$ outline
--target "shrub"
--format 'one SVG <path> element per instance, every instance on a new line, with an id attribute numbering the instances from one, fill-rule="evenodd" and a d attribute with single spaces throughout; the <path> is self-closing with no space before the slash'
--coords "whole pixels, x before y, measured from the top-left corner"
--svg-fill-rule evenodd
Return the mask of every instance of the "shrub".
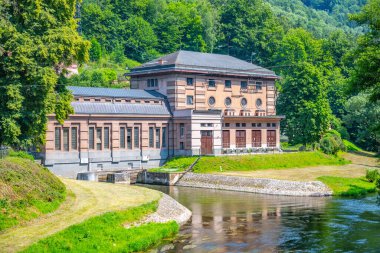
<path id="1" fill-rule="evenodd" d="M 338 132 L 334 130 L 329 130 L 322 138 L 320 141 L 320 147 L 323 152 L 327 154 L 330 154 L 335 155 L 340 151 L 346 151 L 346 147 L 343 142 Z"/>
<path id="2" fill-rule="evenodd" d="M 379 190 L 380 188 L 380 177 L 378 177 L 376 181 L 376 186 Z"/>
<path id="3" fill-rule="evenodd" d="M 376 169 L 367 169 L 366 174 L 366 179 L 370 182 L 375 182 L 380 178 L 380 174 L 378 170 Z"/>
<path id="4" fill-rule="evenodd" d="M 314 142 L 312 145 L 312 150 L 315 151 L 320 150 L 320 144 L 318 142 Z"/>
<path id="5" fill-rule="evenodd" d="M 34 157 L 28 153 L 24 151 L 15 151 L 11 150 L 9 153 L 9 156 L 12 157 L 17 157 L 27 159 L 33 161 L 34 161 Z"/>
<path id="6" fill-rule="evenodd" d="M 299 151 L 306 151 L 306 147 L 307 146 L 303 145 L 299 147 Z"/>

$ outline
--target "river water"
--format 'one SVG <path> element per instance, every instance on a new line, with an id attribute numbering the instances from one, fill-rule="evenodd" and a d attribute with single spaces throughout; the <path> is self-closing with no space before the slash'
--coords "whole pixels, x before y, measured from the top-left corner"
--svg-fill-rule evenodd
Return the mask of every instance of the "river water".
<path id="1" fill-rule="evenodd" d="M 302 252 L 380 252 L 380 208 L 376 194 L 360 199 L 313 197 L 290 197 L 204 189 L 180 187 L 151 186 L 149 187 L 168 194 L 192 211 L 192 219 L 181 228 L 178 238 L 172 243 L 165 244 L 154 250 L 154 252 Z"/>

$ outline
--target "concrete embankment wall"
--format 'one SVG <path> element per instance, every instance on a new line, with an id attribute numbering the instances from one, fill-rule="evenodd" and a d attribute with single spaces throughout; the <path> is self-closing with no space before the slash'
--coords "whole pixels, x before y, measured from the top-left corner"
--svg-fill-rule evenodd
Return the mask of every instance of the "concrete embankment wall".
<path id="1" fill-rule="evenodd" d="M 137 179 L 137 183 L 145 184 L 162 185 L 175 185 L 179 179 L 183 176 L 184 173 L 163 173 L 153 172 L 143 171 L 138 174 Z"/>
<path id="2" fill-rule="evenodd" d="M 181 186 L 202 188 L 227 190 L 247 192 L 278 195 L 299 196 L 332 196 L 332 191 L 321 182 L 318 181 L 304 182 L 281 180 L 252 178 L 207 174 L 186 173 L 176 184 L 177 186 Z"/>

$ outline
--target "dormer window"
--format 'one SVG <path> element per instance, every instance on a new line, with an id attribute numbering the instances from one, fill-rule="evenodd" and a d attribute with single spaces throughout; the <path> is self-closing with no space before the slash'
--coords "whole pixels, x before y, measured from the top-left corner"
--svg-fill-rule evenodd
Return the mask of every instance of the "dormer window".
<path id="1" fill-rule="evenodd" d="M 158 87 L 158 79 L 147 79 L 147 87 L 150 87 L 148 88 L 153 87 Z"/>
<path id="2" fill-rule="evenodd" d="M 208 87 L 216 87 L 216 83 L 214 79 L 210 79 L 208 82 Z"/>
<path id="3" fill-rule="evenodd" d="M 261 82 L 256 82 L 256 89 L 257 91 L 261 91 L 262 89 L 262 87 L 263 83 Z"/>
<path id="4" fill-rule="evenodd" d="M 193 86 L 193 78 L 189 78 L 185 79 L 187 80 L 187 85 L 189 86 Z"/>

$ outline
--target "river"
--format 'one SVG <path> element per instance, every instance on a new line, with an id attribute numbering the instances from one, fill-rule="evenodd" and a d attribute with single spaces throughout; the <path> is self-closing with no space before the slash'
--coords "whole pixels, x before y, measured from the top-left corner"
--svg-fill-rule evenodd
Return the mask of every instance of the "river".
<path id="1" fill-rule="evenodd" d="M 162 245 L 152 252 L 211 252 L 215 253 L 228 252 L 380 252 L 380 209 L 376 195 L 358 199 L 323 197 L 293 197 L 257 194 L 237 192 L 180 187 L 148 186 L 168 194 L 193 212 L 192 219 L 181 228 L 178 238 L 172 243 Z"/>

